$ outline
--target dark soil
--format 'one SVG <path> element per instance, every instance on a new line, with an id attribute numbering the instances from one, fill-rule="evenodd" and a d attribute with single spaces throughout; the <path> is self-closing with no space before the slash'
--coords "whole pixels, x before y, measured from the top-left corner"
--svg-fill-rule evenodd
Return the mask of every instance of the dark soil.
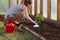
<path id="1" fill-rule="evenodd" d="M 36 28 L 35 28 L 31 25 L 26 25 L 26 26 L 35 31 L 35 32 L 40 34 L 46 38 L 46 40 L 60 40 L 60 23 L 56 22 L 57 21 L 45 19 L 42 23 L 41 21 L 40 27 Z"/>
<path id="2" fill-rule="evenodd" d="M 39 26 L 41 27 L 35 28 L 31 25 L 27 25 L 29 28 L 42 35 L 48 40 L 60 40 L 60 29 L 56 28 L 52 27 L 54 26 L 49 26 L 46 24 L 43 23 Z"/>

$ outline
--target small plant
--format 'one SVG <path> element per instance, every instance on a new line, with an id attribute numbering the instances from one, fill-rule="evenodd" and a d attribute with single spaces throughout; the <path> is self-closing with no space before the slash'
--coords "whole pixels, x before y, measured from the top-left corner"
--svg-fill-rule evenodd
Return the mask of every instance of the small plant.
<path id="1" fill-rule="evenodd" d="M 37 14 L 37 18 L 35 20 L 39 25 L 44 19 L 45 18 L 41 15 L 39 14 L 41 13 Z"/>

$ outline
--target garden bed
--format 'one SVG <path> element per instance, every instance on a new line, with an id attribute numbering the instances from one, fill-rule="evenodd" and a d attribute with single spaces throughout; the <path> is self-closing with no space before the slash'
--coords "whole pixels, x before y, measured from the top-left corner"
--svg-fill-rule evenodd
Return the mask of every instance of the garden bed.
<path id="1" fill-rule="evenodd" d="M 60 29 L 56 28 L 52 27 L 54 26 L 49 26 L 45 24 L 41 24 L 40 27 L 36 28 L 34 28 L 31 24 L 30 26 L 28 25 L 25 26 L 32 30 L 46 38 L 46 40 L 60 40 Z"/>
<path id="2" fill-rule="evenodd" d="M 48 19 L 46 19 L 45 20 L 41 22 L 41 24 L 39 24 L 41 26 L 37 28 L 34 28 L 33 25 L 24 25 L 25 27 L 28 27 L 29 29 L 44 37 L 46 40 L 60 40 L 60 23 L 58 23 L 57 21 L 54 21 L 54 20 L 48 20 Z M 29 16 L 34 20 L 35 18 L 34 16 L 31 15 Z M 36 35 L 35 36 L 36 38 L 37 38 L 37 40 L 40 40 L 39 38 L 36 37 Z M 34 36 L 34 35 L 33 36 Z M 32 39 L 31 40 L 32 40 Z"/>
<path id="3" fill-rule="evenodd" d="M 40 27 L 34 28 L 33 25 L 23 25 L 34 31 L 40 35 L 41 35 L 47 40 L 60 40 L 60 23 L 57 22 L 57 21 L 45 19 L 45 20 L 41 22 L 42 23 L 38 25 L 40 25 Z M 32 17 L 33 17 L 33 16 L 32 15 Z"/>

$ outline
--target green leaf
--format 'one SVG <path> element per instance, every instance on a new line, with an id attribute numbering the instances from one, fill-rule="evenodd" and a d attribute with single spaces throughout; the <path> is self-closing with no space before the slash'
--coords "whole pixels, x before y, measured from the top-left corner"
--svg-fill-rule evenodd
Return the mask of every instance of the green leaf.
<path id="1" fill-rule="evenodd" d="M 37 18 L 35 20 L 39 25 L 44 19 L 45 18 L 41 15 L 39 14 L 41 13 L 37 14 Z"/>

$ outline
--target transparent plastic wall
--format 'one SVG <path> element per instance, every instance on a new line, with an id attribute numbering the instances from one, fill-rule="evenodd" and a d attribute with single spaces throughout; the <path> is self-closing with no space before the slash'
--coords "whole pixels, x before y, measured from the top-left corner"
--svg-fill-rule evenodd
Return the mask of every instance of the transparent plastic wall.
<path id="1" fill-rule="evenodd" d="M 56 20 L 57 20 L 57 0 L 51 0 L 51 19 Z"/>
<path id="2" fill-rule="evenodd" d="M 5 14 L 5 13 L 8 9 L 8 0 L 0 0 L 0 14 Z"/>

